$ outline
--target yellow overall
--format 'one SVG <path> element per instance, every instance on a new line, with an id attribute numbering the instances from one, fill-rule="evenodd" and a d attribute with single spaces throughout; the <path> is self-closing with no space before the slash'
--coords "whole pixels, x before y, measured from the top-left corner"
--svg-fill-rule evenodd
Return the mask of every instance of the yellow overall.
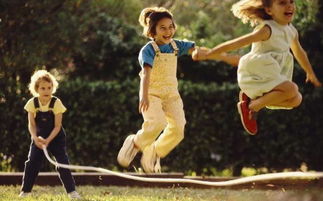
<path id="1" fill-rule="evenodd" d="M 149 104 L 149 108 L 143 114 L 144 122 L 141 129 L 136 133 L 135 144 L 142 150 L 147 146 L 152 144 L 156 140 L 155 145 L 155 149 L 158 156 L 162 158 L 166 156 L 169 152 L 177 146 L 184 137 L 184 129 L 186 122 L 185 116 L 183 108 L 183 103 L 178 91 L 178 84 L 176 75 L 177 69 L 177 57 L 178 49 L 174 41 L 170 42 L 174 50 L 174 53 L 161 53 L 157 44 L 153 40 L 152 45 L 156 53 L 151 72 L 148 92 Z M 139 76 L 143 76 L 141 72 Z M 159 134 L 163 131 L 163 134 Z"/>

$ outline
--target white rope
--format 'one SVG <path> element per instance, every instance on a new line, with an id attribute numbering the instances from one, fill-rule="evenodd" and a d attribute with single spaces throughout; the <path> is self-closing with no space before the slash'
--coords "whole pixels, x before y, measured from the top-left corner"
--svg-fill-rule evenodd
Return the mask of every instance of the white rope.
<path id="1" fill-rule="evenodd" d="M 43 150 L 45 155 L 49 162 L 58 167 L 62 168 L 78 170 L 96 171 L 99 172 L 108 173 L 119 177 L 145 182 L 150 182 L 173 183 L 188 183 L 219 187 L 236 185 L 254 182 L 259 181 L 273 180 L 280 179 L 308 179 L 306 180 L 322 178 L 323 176 L 323 172 L 292 172 L 270 173 L 266 174 L 247 177 L 224 181 L 213 182 L 209 181 L 205 181 L 190 179 L 180 178 L 182 179 L 170 178 L 151 178 L 136 176 L 131 175 L 112 171 L 107 169 L 90 166 L 69 165 L 58 163 L 50 158 L 48 154 L 46 146 L 43 146 Z"/>

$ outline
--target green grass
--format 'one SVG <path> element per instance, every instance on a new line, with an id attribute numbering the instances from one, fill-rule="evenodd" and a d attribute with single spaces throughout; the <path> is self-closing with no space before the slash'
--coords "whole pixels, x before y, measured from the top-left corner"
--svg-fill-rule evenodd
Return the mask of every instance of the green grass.
<path id="1" fill-rule="evenodd" d="M 80 186 L 76 189 L 83 197 L 85 201 L 306 201 L 316 201 L 323 200 L 323 193 L 319 193 L 320 189 L 288 190 L 280 189 L 282 190 L 256 190 L 246 189 L 242 190 L 220 189 L 203 189 L 181 188 L 141 188 L 137 187 L 95 186 Z M 26 201 L 64 201 L 70 200 L 67 196 L 62 186 L 51 187 L 49 186 L 35 186 L 33 192 L 32 197 L 24 198 L 18 198 L 20 186 L 0 186 L 0 201 L 15 201 L 19 200 Z"/>

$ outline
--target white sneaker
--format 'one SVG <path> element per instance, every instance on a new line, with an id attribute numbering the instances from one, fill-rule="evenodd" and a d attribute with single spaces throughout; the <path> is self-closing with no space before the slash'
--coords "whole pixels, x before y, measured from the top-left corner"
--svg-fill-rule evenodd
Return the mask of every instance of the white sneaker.
<path id="1" fill-rule="evenodd" d="M 27 197 L 31 196 L 31 192 L 22 192 L 24 191 L 20 192 L 19 197 Z"/>
<path id="2" fill-rule="evenodd" d="M 160 161 L 160 157 L 158 157 L 156 152 L 155 149 L 155 145 L 154 143 L 148 146 L 144 149 L 143 154 L 141 160 L 141 164 L 143 168 L 146 173 L 160 173 L 161 171 Z"/>
<path id="3" fill-rule="evenodd" d="M 136 148 L 134 144 L 134 139 L 135 135 L 133 134 L 131 135 L 129 135 L 125 140 L 122 147 L 119 152 L 117 158 L 118 163 L 122 166 L 127 168 L 132 161 L 138 152 L 140 150 Z"/>
<path id="4" fill-rule="evenodd" d="M 82 198 L 79 194 L 79 193 L 75 191 L 71 191 L 73 192 L 68 193 L 68 197 L 71 199 L 81 199 Z"/>

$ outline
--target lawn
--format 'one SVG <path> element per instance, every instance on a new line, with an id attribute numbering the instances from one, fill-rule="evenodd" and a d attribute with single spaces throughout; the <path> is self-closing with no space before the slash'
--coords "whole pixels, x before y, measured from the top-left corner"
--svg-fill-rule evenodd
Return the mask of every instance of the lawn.
<path id="1" fill-rule="evenodd" d="M 106 186 L 79 186 L 76 190 L 81 194 L 85 201 L 323 201 L 323 194 L 320 189 L 288 190 L 283 189 L 275 190 L 262 190 L 244 189 L 240 190 L 226 189 L 203 189 L 181 188 L 150 188 L 128 187 Z M 19 200 L 26 201 L 64 201 L 70 200 L 66 195 L 62 186 L 51 187 L 49 186 L 35 186 L 33 192 L 32 197 L 24 198 L 18 198 L 19 190 L 20 186 L 0 186 L 0 201 L 15 201 Z"/>

